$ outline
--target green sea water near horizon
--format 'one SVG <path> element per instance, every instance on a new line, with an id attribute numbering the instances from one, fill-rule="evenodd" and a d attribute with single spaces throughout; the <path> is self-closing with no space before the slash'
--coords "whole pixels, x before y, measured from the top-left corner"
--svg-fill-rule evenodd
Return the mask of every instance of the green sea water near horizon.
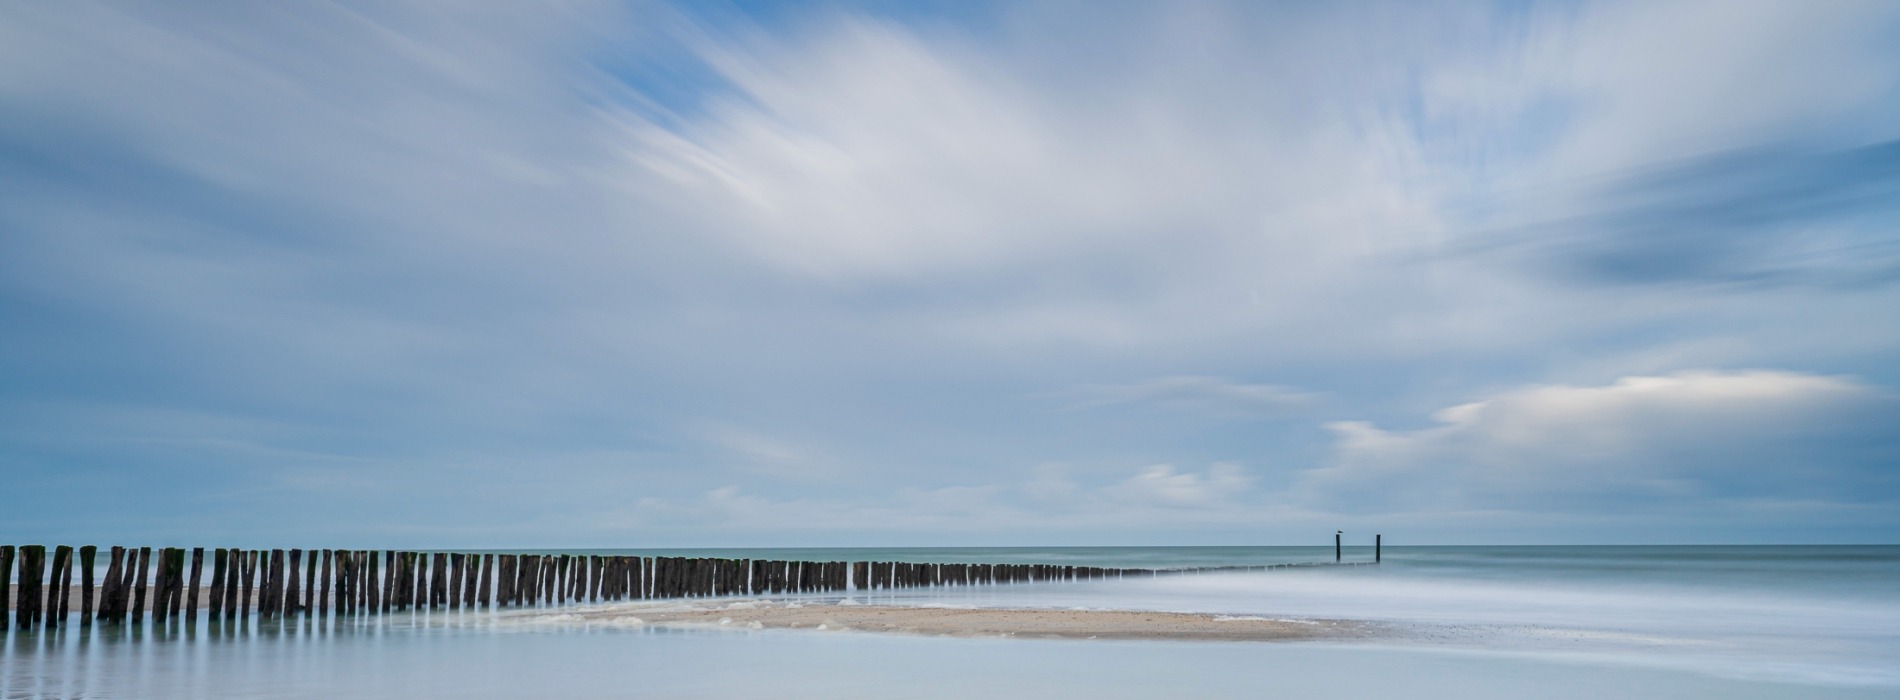
<path id="1" fill-rule="evenodd" d="M 777 596 L 819 602 L 967 607 L 1160 610 L 1301 621 L 1358 620 L 1391 632 L 1365 641 L 1268 643 L 939 638 L 800 630 L 681 629 L 583 621 L 562 607 L 492 611 L 403 613 L 337 623 L 303 620 L 115 628 L 74 626 L 55 632 L 8 630 L 0 648 L 0 698 L 181 697 L 600 697 L 717 698 L 764 695 L 776 698 L 1143 697 L 1186 695 L 1215 698 L 1285 695 L 1338 698 L 1670 697 L 1795 698 L 1900 697 L 1900 545 L 1572 546 L 1390 546 L 1380 566 L 1207 573 L 1092 581 Z M 1148 547 L 577 550 L 573 552 L 809 560 L 1026 563 L 1143 568 L 1219 567 L 1332 560 L 1330 547 Z M 1370 561 L 1371 547 L 1348 547 L 1344 559 Z M 738 601 L 706 598 L 688 604 L 715 608 Z M 637 616 L 639 602 L 614 604 Z"/>

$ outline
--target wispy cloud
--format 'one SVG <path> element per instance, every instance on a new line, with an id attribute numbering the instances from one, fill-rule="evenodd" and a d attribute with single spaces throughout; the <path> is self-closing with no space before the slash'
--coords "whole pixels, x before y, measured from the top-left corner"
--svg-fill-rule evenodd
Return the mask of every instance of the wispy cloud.
<path id="1" fill-rule="evenodd" d="M 1551 517 L 1607 523 L 1627 505 L 1673 498 L 1707 522 L 1749 520 L 1739 499 L 1801 493 L 1815 522 L 1862 523 L 1866 504 L 1899 494 L 1870 417 L 1900 380 L 1894 246 L 1900 10 L 1892 2 L 1589 2 L 1528 6 L 1402 3 L 1294 8 L 1275 3 L 989 4 L 927 22 L 887 4 L 846 2 L 771 19 L 664 2 L 497 6 L 448 13 L 430 3 L 252 4 L 241 8 L 83 1 L 0 4 L 0 425 L 0 465 L 26 478 L 0 496 L 7 531 L 25 535 L 122 526 L 264 530 L 278 512 L 323 513 L 352 490 L 350 532 L 498 537 L 773 536 L 790 520 L 847 532 L 1097 532 L 1102 542 L 1157 531 L 1246 539 L 1268 523 L 1317 526 L 1375 504 L 1438 496 L 1467 506 L 1435 522 L 1471 522 L 1533 504 Z M 126 520 L 44 503 L 39 486 L 84 483 Z M 1418 430 L 1407 422 L 1475 397 L 1479 403 Z M 1318 410 L 1377 423 L 1320 426 Z M 1769 373 L 1681 372 L 1714 366 L 1780 368 Z M 479 501 L 512 525 L 469 514 Z"/>
<path id="2" fill-rule="evenodd" d="M 1891 500 L 1892 476 L 1866 470 L 1865 465 L 1900 453 L 1900 442 L 1888 427 L 1900 416 L 1900 399 L 1847 378 L 1772 371 L 1721 372 L 1695 371 L 1661 376 L 1627 377 L 1606 386 L 1535 386 L 1437 411 L 1433 428 L 1393 431 L 1362 422 L 1335 422 L 1337 463 L 1307 472 L 1302 487 L 1309 495 L 1342 507 L 1381 509 L 1538 508 L 1643 510 L 1685 502 L 1726 498 Z"/>
<path id="3" fill-rule="evenodd" d="M 1319 395 L 1280 385 L 1238 382 L 1213 376 L 1181 375 L 1154 378 L 1127 384 L 1090 384 L 1044 395 L 1048 397 L 1067 401 L 1075 408 L 1097 408 L 1128 405 L 1150 406 L 1167 410 L 1196 412 L 1225 417 L 1283 416 L 1310 408 L 1320 399 Z"/>

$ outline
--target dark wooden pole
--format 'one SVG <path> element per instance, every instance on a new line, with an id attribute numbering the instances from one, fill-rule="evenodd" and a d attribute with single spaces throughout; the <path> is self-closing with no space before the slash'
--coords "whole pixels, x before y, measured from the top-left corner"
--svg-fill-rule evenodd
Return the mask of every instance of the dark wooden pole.
<path id="1" fill-rule="evenodd" d="M 489 607 L 491 603 L 492 581 L 491 570 L 495 556 L 490 554 L 479 555 L 480 562 L 478 566 L 479 576 L 477 592 L 477 600 L 482 607 Z"/>
<path id="2" fill-rule="evenodd" d="M 228 552 L 223 548 L 214 548 L 212 552 L 213 559 L 212 578 L 207 605 L 208 612 L 213 619 L 221 619 L 223 615 L 223 607 L 225 598 L 226 582 L 228 571 Z"/>
<path id="3" fill-rule="evenodd" d="M 141 547 L 138 551 L 138 562 L 134 577 L 134 583 L 131 589 L 133 595 L 131 616 L 133 624 L 143 624 L 147 598 L 148 571 L 152 566 L 151 555 L 152 551 L 150 547 Z"/>
<path id="4" fill-rule="evenodd" d="M 288 551 L 288 559 L 285 594 L 285 599 L 282 606 L 285 616 L 293 616 L 301 611 L 302 595 L 300 584 L 303 550 L 293 548 Z"/>
<path id="5" fill-rule="evenodd" d="M 128 622 L 133 596 L 135 592 L 133 587 L 136 576 L 136 571 L 141 565 L 139 550 L 132 548 L 126 548 L 126 555 L 125 564 L 121 572 L 121 578 L 116 593 L 115 616 L 120 623 Z"/>
<path id="6" fill-rule="evenodd" d="M 384 610 L 382 596 L 384 583 L 379 570 L 379 557 L 377 552 L 372 551 L 367 554 L 367 567 L 365 591 L 367 598 L 367 610 L 371 613 L 378 613 Z"/>
<path id="7" fill-rule="evenodd" d="M 73 548 L 68 545 L 58 545 L 55 550 L 52 578 L 53 590 L 49 590 L 47 605 L 48 612 L 47 627 L 51 629 L 61 626 L 66 620 L 70 595 L 71 572 Z"/>
<path id="8" fill-rule="evenodd" d="M 185 550 L 181 548 L 171 548 L 165 564 L 168 571 L 167 610 L 167 619 L 177 619 L 182 615 L 185 568 Z"/>
<path id="9" fill-rule="evenodd" d="M 97 619 L 113 623 L 120 623 L 123 619 L 123 584 L 125 561 L 127 550 L 121 546 L 113 546 L 110 551 L 108 567 L 101 589 Z"/>
<path id="10" fill-rule="evenodd" d="M 357 561 L 356 576 L 358 614 L 370 614 L 376 612 L 376 592 L 371 584 L 376 560 L 372 551 L 359 551 L 354 554 Z"/>
<path id="11" fill-rule="evenodd" d="M 93 625 L 94 599 L 94 562 L 97 552 L 97 546 L 85 545 L 80 548 L 79 553 L 81 573 L 81 611 L 79 620 L 82 627 Z M 5 600 L 4 591 L 0 591 L 0 600 Z M 4 628 L 4 620 L 0 617 L 0 628 Z M 7 573 L 0 570 L 0 577 L 4 577 Z"/>
<path id="12" fill-rule="evenodd" d="M 1336 564 L 1342 560 L 1342 548 L 1341 541 L 1342 535 L 1340 532 L 1336 532 L 1335 539 L 1335 552 L 1336 556 L 1335 558 Z"/>
<path id="13" fill-rule="evenodd" d="M 319 591 L 318 574 L 320 554 L 320 550 L 309 550 L 305 567 L 304 596 L 303 606 L 306 616 L 315 616 L 318 610 Z"/>
<path id="14" fill-rule="evenodd" d="M 204 559 L 204 550 L 201 546 L 192 549 L 191 563 L 188 581 L 188 590 L 184 611 L 188 623 L 195 623 L 199 600 Z"/>
<path id="15" fill-rule="evenodd" d="M 245 554 L 238 548 L 228 548 L 232 565 L 224 573 L 224 620 L 237 620 L 237 597 L 243 585 L 243 561 Z"/>
<path id="16" fill-rule="evenodd" d="M 462 600 L 462 586 L 464 577 L 465 555 L 457 553 L 449 555 L 450 573 L 448 591 L 448 608 L 452 610 L 460 609 Z"/>
<path id="17" fill-rule="evenodd" d="M 239 602 L 239 614 L 243 617 L 248 617 L 252 609 L 256 587 L 258 562 L 261 555 L 261 551 L 251 550 L 242 553 L 244 564 L 241 579 L 242 592 Z"/>
<path id="18" fill-rule="evenodd" d="M 319 617 L 328 617 L 331 604 L 331 591 L 333 578 L 332 569 L 334 550 L 324 549 L 321 553 L 322 557 L 321 566 L 322 570 L 319 577 L 321 590 L 317 599 Z"/>
<path id="19" fill-rule="evenodd" d="M 10 616 L 14 607 L 11 595 L 11 584 L 15 554 L 15 547 L 11 545 L 0 545 L 0 630 L 4 630 L 10 622 Z"/>
<path id="20" fill-rule="evenodd" d="M 24 630 L 29 630 L 40 622 L 39 617 L 45 548 L 41 545 L 21 545 L 19 549 L 19 589 L 15 601 L 17 612 L 17 628 Z"/>
<path id="21" fill-rule="evenodd" d="M 1379 563 L 1382 562 L 1382 534 L 1375 534 L 1375 563 Z"/>
<path id="22" fill-rule="evenodd" d="M 170 568 L 172 548 L 165 547 L 157 549 L 153 570 L 153 584 L 151 590 L 152 621 L 156 624 L 167 620 L 170 608 L 171 572 Z"/>

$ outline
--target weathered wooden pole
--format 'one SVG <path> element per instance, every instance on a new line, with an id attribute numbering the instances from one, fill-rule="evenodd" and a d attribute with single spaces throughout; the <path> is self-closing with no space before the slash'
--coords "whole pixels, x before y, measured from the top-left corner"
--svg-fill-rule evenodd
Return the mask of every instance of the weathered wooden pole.
<path id="1" fill-rule="evenodd" d="M 132 599 L 135 593 L 134 585 L 137 569 L 142 565 L 138 550 L 133 548 L 127 548 L 125 565 L 121 572 L 121 578 L 117 593 L 118 600 L 115 604 L 115 615 L 120 622 L 127 622 L 129 618 L 132 604 Z"/>
<path id="2" fill-rule="evenodd" d="M 55 550 L 51 572 L 51 580 L 52 588 L 48 591 L 47 604 L 48 617 L 46 627 L 54 630 L 63 624 L 67 616 L 69 597 L 73 548 L 68 545 L 58 545 Z"/>
<path id="3" fill-rule="evenodd" d="M 386 586 L 385 580 L 379 570 L 379 557 L 376 551 L 366 552 L 365 594 L 366 598 L 366 609 L 370 614 L 379 613 L 385 610 L 385 602 L 383 598 L 383 592 Z"/>
<path id="4" fill-rule="evenodd" d="M 152 619 L 155 625 L 168 620 L 171 603 L 170 597 L 172 574 L 170 567 L 173 548 L 163 547 L 157 550 L 153 570 L 153 584 L 151 590 Z"/>
<path id="5" fill-rule="evenodd" d="M 288 558 L 285 592 L 282 607 L 283 612 L 286 617 L 294 616 L 301 612 L 302 604 L 302 597 L 300 584 L 303 550 L 293 548 L 288 551 Z"/>
<path id="6" fill-rule="evenodd" d="M 304 599 L 302 605 L 306 616 L 315 616 L 319 607 L 318 596 L 319 591 L 318 576 L 320 550 L 308 550 L 305 566 Z"/>
<path id="7" fill-rule="evenodd" d="M 544 558 L 543 564 L 542 579 L 539 583 L 539 591 L 542 595 L 542 604 L 547 605 L 555 604 L 558 591 L 559 558 L 551 555 Z"/>
<path id="8" fill-rule="evenodd" d="M 477 578 L 476 599 L 480 607 L 486 608 L 490 606 L 491 596 L 491 571 L 494 555 L 488 554 L 476 555 Z"/>
<path id="9" fill-rule="evenodd" d="M 204 548 L 196 547 L 192 551 L 184 613 L 188 624 L 195 624 L 196 615 L 199 604 L 199 599 L 204 560 Z"/>
<path id="10" fill-rule="evenodd" d="M 168 548 L 161 563 L 167 573 L 166 604 L 166 619 L 171 620 L 180 617 L 183 604 L 182 598 L 184 586 L 184 548 Z"/>
<path id="11" fill-rule="evenodd" d="M 1375 534 L 1375 563 L 1378 563 L 1382 562 L 1382 534 Z"/>
<path id="12" fill-rule="evenodd" d="M 356 604 L 360 616 L 376 613 L 376 590 L 372 583 L 374 570 L 377 561 L 373 551 L 359 550 L 354 553 L 356 564 L 355 572 L 357 579 L 354 584 L 357 598 Z"/>
<path id="13" fill-rule="evenodd" d="M 449 554 L 450 573 L 448 591 L 448 607 L 452 610 L 460 609 L 462 601 L 462 592 L 465 570 L 465 555 L 459 553 Z"/>
<path id="14" fill-rule="evenodd" d="M 82 627 L 93 625 L 94 597 L 94 562 L 98 548 L 92 544 L 80 547 L 79 554 L 81 573 L 81 609 L 79 621 Z M 4 591 L 0 591 L 0 601 L 5 600 Z M 0 628 L 4 628 L 4 620 L 0 617 Z M 0 577 L 4 577 L 7 573 L 0 569 Z"/>
<path id="15" fill-rule="evenodd" d="M 479 607 L 479 581 L 481 576 L 483 555 L 473 553 L 465 554 L 464 565 L 463 592 L 463 608 L 472 609 Z"/>
<path id="16" fill-rule="evenodd" d="M 319 585 L 321 589 L 317 597 L 318 614 L 320 618 L 328 616 L 331 604 L 332 568 L 334 552 L 329 549 L 323 549 L 321 553 L 321 566 L 322 570 L 319 576 Z"/>
<path id="17" fill-rule="evenodd" d="M 4 630 L 9 624 L 13 606 L 11 592 L 11 585 L 15 555 L 15 547 L 11 545 L 0 545 L 0 630 Z"/>
<path id="18" fill-rule="evenodd" d="M 147 599 L 148 571 L 152 566 L 151 556 L 152 552 L 151 547 L 140 547 L 138 551 L 138 558 L 136 571 L 132 572 L 134 581 L 131 591 L 133 597 L 131 617 L 134 624 L 143 624 Z"/>
<path id="19" fill-rule="evenodd" d="M 122 598 L 122 584 L 124 561 L 127 550 L 121 546 L 113 546 L 110 551 L 108 566 L 101 588 L 97 614 L 94 620 L 116 623 L 121 621 L 122 608 L 119 604 Z"/>
<path id="20" fill-rule="evenodd" d="M 15 602 L 18 620 L 17 627 L 22 630 L 29 630 L 40 622 L 39 618 L 45 547 L 41 545 L 21 545 L 19 549 L 19 589 Z"/>
<path id="21" fill-rule="evenodd" d="M 1342 560 L 1342 547 L 1341 543 L 1342 537 L 1342 533 L 1336 531 L 1335 538 L 1335 558 L 1336 564 Z"/>
<path id="22" fill-rule="evenodd" d="M 395 586 L 399 572 L 399 553 L 395 550 L 387 550 L 383 552 L 383 571 L 379 580 L 374 582 L 381 594 L 381 600 L 377 610 L 382 613 L 387 613 L 397 608 L 398 602 L 395 593 Z"/>
<path id="23" fill-rule="evenodd" d="M 228 552 L 223 548 L 213 548 L 212 553 L 212 578 L 208 594 L 207 609 L 211 619 L 219 619 L 223 617 L 223 608 L 225 597 L 226 578 L 228 569 Z"/>
<path id="24" fill-rule="evenodd" d="M 220 618 L 227 622 L 238 619 L 239 599 L 242 594 L 241 580 L 244 567 L 244 552 L 236 548 L 222 548 L 227 557 L 227 567 L 222 587 L 223 607 Z"/>

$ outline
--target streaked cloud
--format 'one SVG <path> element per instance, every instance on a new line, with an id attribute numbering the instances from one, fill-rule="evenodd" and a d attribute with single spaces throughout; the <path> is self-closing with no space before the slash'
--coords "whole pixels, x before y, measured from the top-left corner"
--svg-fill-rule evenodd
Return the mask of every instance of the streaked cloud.
<path id="1" fill-rule="evenodd" d="M 1625 377 L 1605 386 L 1534 386 L 1443 409 L 1433 415 L 1434 426 L 1412 430 L 1386 430 L 1361 421 L 1330 424 L 1337 439 L 1337 462 L 1305 474 L 1303 489 L 1345 508 L 1463 509 L 1614 508 L 1642 511 L 1706 499 L 1729 499 L 1878 501 L 1891 498 L 1895 476 L 1865 467 L 1900 454 L 1900 441 L 1889 428 L 1900 415 L 1900 399 L 1849 378 L 1774 371 L 1691 371 L 1662 376 Z"/>
<path id="2" fill-rule="evenodd" d="M 1096 408 L 1127 405 L 1149 406 L 1169 410 L 1195 412 L 1226 417 L 1281 416 L 1312 407 L 1319 399 L 1319 395 L 1279 385 L 1237 382 L 1218 377 L 1184 375 L 1154 378 L 1127 384 L 1092 384 L 1046 395 L 1065 400 L 1079 408 Z"/>
<path id="3" fill-rule="evenodd" d="M 224 6 L 82 2 L 0 4 L 0 467 L 20 480 L 0 504 L 19 537 L 118 529 L 263 537 L 281 513 L 324 514 L 353 492 L 339 536 L 402 535 L 418 546 L 707 537 L 699 545 L 803 533 L 1114 541 L 1157 534 L 1252 542 L 1271 527 L 1332 529 L 1381 517 L 1417 531 L 1537 510 L 1555 539 L 1612 536 L 1628 511 L 1666 502 L 1679 522 L 1809 527 L 1821 537 L 1873 537 L 1868 513 L 1900 496 L 1875 424 L 1900 381 L 1894 147 L 1900 140 L 1900 10 L 1890 2 L 1591 2 L 1526 6 L 1402 3 L 1299 7 L 1271 3 L 975 4 L 924 20 L 906 6 L 846 2 L 761 16 L 685 2 L 443 8 L 403 2 Z M 84 485 L 100 511 L 75 511 L 36 494 Z"/>

